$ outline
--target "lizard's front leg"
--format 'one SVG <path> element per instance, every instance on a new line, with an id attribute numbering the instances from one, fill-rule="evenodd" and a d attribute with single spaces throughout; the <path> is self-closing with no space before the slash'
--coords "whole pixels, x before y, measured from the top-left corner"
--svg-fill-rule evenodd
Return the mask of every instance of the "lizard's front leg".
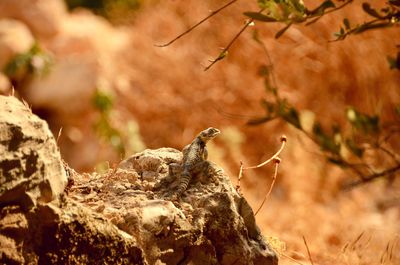
<path id="1" fill-rule="evenodd" d="M 155 189 L 159 189 L 162 187 L 167 186 L 176 180 L 179 175 L 181 174 L 182 168 L 181 164 L 177 163 L 172 163 L 168 165 L 168 175 L 163 178 L 155 185 Z"/>

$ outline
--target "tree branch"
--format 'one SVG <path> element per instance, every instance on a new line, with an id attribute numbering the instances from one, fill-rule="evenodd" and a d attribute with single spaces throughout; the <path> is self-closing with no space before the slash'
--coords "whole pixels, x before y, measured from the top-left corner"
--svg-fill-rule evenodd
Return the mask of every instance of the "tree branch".
<path id="1" fill-rule="evenodd" d="M 164 44 L 157 45 L 157 44 L 154 46 L 161 47 L 165 47 L 170 45 L 179 39 L 186 35 L 199 26 L 212 17 L 217 14 L 221 11 L 234 3 L 238 1 L 239 0 L 233 0 L 229 2 L 216 10 L 213 11 L 207 16 L 185 31 L 170 41 Z"/>

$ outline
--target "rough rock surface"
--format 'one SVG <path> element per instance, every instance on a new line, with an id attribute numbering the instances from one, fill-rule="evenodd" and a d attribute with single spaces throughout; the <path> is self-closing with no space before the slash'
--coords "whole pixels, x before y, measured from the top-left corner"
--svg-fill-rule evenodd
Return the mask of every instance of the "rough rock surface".
<path id="1" fill-rule="evenodd" d="M 164 182 L 168 175 L 168 164 L 182 161 L 182 155 L 180 151 L 170 148 L 163 148 L 156 150 L 146 150 L 121 162 L 118 167 L 103 175 L 96 174 L 92 175 L 74 175 L 74 184 L 69 191 L 69 196 L 107 217 L 113 223 L 121 229 L 135 237 L 143 248 L 146 259 L 149 264 L 278 264 L 276 255 L 263 238 L 255 222 L 253 212 L 245 199 L 236 192 L 229 179 L 219 167 L 215 166 L 206 174 L 200 175 L 193 179 L 187 190 L 178 201 L 171 201 L 171 195 L 179 180 L 171 183 Z"/>
<path id="2" fill-rule="evenodd" d="M 46 123 L 30 112 L 29 108 L 15 98 L 0 96 L 0 246 L 0 264 L 146 264 L 143 257 L 142 251 L 133 237 L 119 229 L 105 218 L 89 209 L 65 196 L 64 191 L 67 179 L 63 165 L 54 139 L 49 131 Z"/>
<path id="3" fill-rule="evenodd" d="M 226 265 L 255 264 L 274 265 L 278 263 L 277 256 L 265 241 L 255 222 L 253 212 L 245 199 L 238 194 L 223 171 L 215 165 L 208 172 L 194 177 L 188 188 L 178 200 L 171 201 L 171 194 L 179 181 L 168 181 L 168 164 L 181 162 L 182 152 L 169 148 L 144 151 L 121 162 L 119 166 L 103 174 L 79 174 L 62 163 L 55 141 L 49 132 L 45 123 L 30 112 L 26 106 L 13 97 L 0 97 L 0 150 L 2 154 L 0 166 L 0 264 L 185 264 L 217 264 Z M 66 172 L 69 176 L 69 183 L 65 188 Z"/>
<path id="4" fill-rule="evenodd" d="M 47 123 L 36 116 L 21 102 L 17 99 L 13 97 L 0 96 L 0 192 L 0 204 L 14 203 L 18 203 L 22 206 L 30 208 L 36 201 L 47 202 L 51 201 L 64 191 L 67 179 L 58 149 L 55 141 L 48 127 Z"/>

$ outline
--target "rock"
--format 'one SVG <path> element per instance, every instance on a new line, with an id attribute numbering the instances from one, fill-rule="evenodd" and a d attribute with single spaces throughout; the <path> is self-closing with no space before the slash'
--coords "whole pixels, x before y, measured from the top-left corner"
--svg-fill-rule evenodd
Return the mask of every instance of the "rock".
<path id="1" fill-rule="evenodd" d="M 11 59 L 18 54 L 27 52 L 32 47 L 34 43 L 34 39 L 28 27 L 24 24 L 19 21 L 12 19 L 0 19 L 0 69 L 3 70 L 4 68 Z"/>
<path id="2" fill-rule="evenodd" d="M 31 113 L 30 109 L 16 98 L 12 97 L 0 96 L 0 176 L 0 205 L 14 203 L 30 208 L 38 201 L 45 202 L 50 202 L 63 192 L 67 179 L 56 143 L 48 127 L 47 123 Z"/>
<path id="3" fill-rule="evenodd" d="M 70 198 L 65 196 L 64 190 L 67 178 L 56 143 L 45 122 L 32 114 L 29 108 L 15 98 L 0 96 L 0 250 L 0 264 L 146 264 L 142 250 L 133 236 L 119 229 L 103 216 L 95 212 Z M 84 198 L 90 204 L 96 198 L 96 190 L 101 189 L 103 185 L 97 185 L 92 189 L 85 189 L 84 194 L 89 195 Z M 97 211 L 102 212 L 105 208 L 100 201 L 96 201 Z M 122 190 L 126 190 L 125 185 L 120 184 Z M 69 169 L 69 174 L 75 174 L 73 170 Z"/>
<path id="4" fill-rule="evenodd" d="M 24 91 L 24 96 L 35 108 L 46 109 L 62 114 L 76 116 L 92 108 L 92 101 L 97 85 L 97 79 L 99 75 L 98 70 L 98 64 L 95 58 L 89 58 L 82 56 L 72 56 L 62 59 L 58 59 L 51 68 L 49 74 L 38 76 L 34 76 L 32 80 Z"/>
<path id="5" fill-rule="evenodd" d="M 169 147 L 156 150 L 146 150 L 125 160 L 117 167 L 104 174 L 79 174 L 62 163 L 55 141 L 48 129 L 46 123 L 31 113 L 29 109 L 15 98 L 0 96 L 0 183 L 0 264 L 174 264 L 262 265 L 277 265 L 278 257 L 265 240 L 256 224 L 253 212 L 246 200 L 235 189 L 222 169 L 214 164 L 208 172 L 194 177 L 186 190 L 178 200 L 171 201 L 171 194 L 178 181 L 164 182 L 169 173 L 168 164 L 180 162 L 182 153 Z M 65 166 L 69 176 L 69 182 L 66 188 Z"/>
<path id="6" fill-rule="evenodd" d="M 0 0 L 0 18 L 14 18 L 23 21 L 32 31 L 36 37 L 49 37 L 56 34 L 60 26 L 60 22 L 66 13 L 66 8 L 64 2 L 61 0 L 20 0 L 16 1 L 12 0 Z"/>
<path id="7" fill-rule="evenodd" d="M 141 251 L 133 237 L 117 228 L 108 221 L 67 198 L 63 202 L 56 204 L 39 204 L 34 210 L 27 212 L 18 206 L 7 206 L 0 209 L 0 244 L 0 264 L 6 264 L 121 264 L 146 264 Z"/>
<path id="8" fill-rule="evenodd" d="M 113 28 L 109 22 L 88 12 L 82 12 L 69 13 L 62 22 L 59 34 L 43 42 L 44 47 L 54 55 L 55 60 L 48 74 L 43 76 L 34 76 L 32 80 L 27 86 L 24 92 L 24 96 L 35 108 L 48 109 L 72 117 L 80 118 L 82 113 L 93 112 L 93 105 L 92 100 L 96 89 L 101 89 L 109 91 L 113 89 L 116 78 L 120 73 L 118 54 L 125 52 L 128 48 L 129 42 L 129 38 L 123 30 Z M 62 104 L 67 101 L 69 104 Z"/>
<path id="9" fill-rule="evenodd" d="M 179 201 L 171 201 L 171 191 L 177 183 L 164 181 L 168 174 L 168 164 L 179 162 L 182 158 L 181 152 L 171 148 L 162 148 L 157 150 L 146 150 L 130 157 L 121 162 L 118 168 L 111 170 L 104 175 L 95 174 L 88 178 L 78 174 L 74 175 L 74 184 L 69 191 L 69 195 L 81 198 L 80 202 L 95 210 L 101 207 L 105 216 L 118 227 L 136 238 L 143 249 L 146 261 L 150 264 L 218 264 L 226 265 L 235 264 L 277 264 L 278 260 L 275 253 L 265 240 L 256 224 L 253 212 L 246 200 L 235 190 L 226 174 L 216 164 L 209 174 L 198 176 L 192 180 L 187 191 L 183 193 Z M 85 192 L 89 190 L 94 190 L 100 183 L 104 184 L 101 189 L 91 192 L 96 192 L 95 198 Z M 134 186 L 124 191 L 117 187 L 125 186 L 129 183 Z M 85 198 L 90 198 L 91 202 L 87 203 Z"/>
<path id="10" fill-rule="evenodd" d="M 0 72 L 0 95 L 6 95 L 11 94 L 12 87 L 11 82 L 8 78 L 8 77 L 4 75 L 4 74 Z"/>

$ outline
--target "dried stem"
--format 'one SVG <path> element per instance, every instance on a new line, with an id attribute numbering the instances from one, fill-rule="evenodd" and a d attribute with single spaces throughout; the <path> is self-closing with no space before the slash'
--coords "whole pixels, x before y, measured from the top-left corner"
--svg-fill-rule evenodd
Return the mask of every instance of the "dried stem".
<path id="1" fill-rule="evenodd" d="M 240 161 L 240 168 L 238 178 L 238 182 L 236 188 L 237 192 L 240 194 L 241 194 L 240 187 L 240 182 L 242 178 L 243 174 L 243 163 L 244 162 Z"/>
<path id="2" fill-rule="evenodd" d="M 310 251 L 306 240 L 304 236 L 302 236 L 304 243 L 306 247 L 309 259 L 311 264 L 314 265 L 313 260 L 312 260 Z"/>
<path id="3" fill-rule="evenodd" d="M 160 47 L 165 47 L 170 45 L 179 39 L 186 35 L 199 26 L 209 19 L 234 3 L 238 1 L 239 0 L 233 0 L 231 1 L 217 9 L 213 11 L 207 16 L 185 31 L 170 41 L 164 44 L 159 45 L 155 45 L 155 46 Z"/>
<path id="4" fill-rule="evenodd" d="M 255 213 L 254 216 L 256 216 L 263 206 L 267 199 L 270 195 L 274 186 L 277 176 L 279 164 L 281 160 L 278 156 L 282 151 L 284 147 L 287 140 L 286 136 L 284 134 L 280 139 L 282 144 L 280 148 L 271 158 L 264 162 L 259 165 L 251 167 L 243 167 L 243 163 L 244 162 L 240 161 L 240 168 L 238 178 L 238 183 L 236 187 L 237 192 L 241 195 L 240 186 L 240 182 L 243 176 L 243 171 L 247 169 L 252 169 L 261 167 L 265 165 L 271 161 L 274 161 L 275 165 L 275 169 L 273 178 L 270 187 L 261 204 Z"/>
<path id="5" fill-rule="evenodd" d="M 282 143 L 280 148 L 271 158 L 260 164 L 256 166 L 247 167 L 243 168 L 243 170 L 259 168 L 269 163 L 275 159 L 278 158 L 279 154 L 281 153 L 285 146 L 287 140 L 286 136 L 282 136 L 281 139 L 281 143 Z"/>
<path id="6" fill-rule="evenodd" d="M 261 204 L 255 213 L 254 216 L 256 216 L 263 206 L 265 202 L 271 193 L 275 183 L 277 177 L 278 169 L 280 161 L 279 157 L 278 159 L 277 157 L 275 160 L 275 170 L 271 185 L 270 184 L 270 188 L 268 192 L 265 196 Z"/>
<path id="7" fill-rule="evenodd" d="M 60 137 L 61 137 L 62 133 L 63 127 L 60 127 L 56 141 L 57 145 L 58 145 Z"/>
<path id="8" fill-rule="evenodd" d="M 279 253 L 280 256 L 281 254 L 281 256 L 286 258 L 290 260 L 295 263 L 299 264 L 300 265 L 304 265 L 304 264 L 293 258 L 283 253 Z"/>

